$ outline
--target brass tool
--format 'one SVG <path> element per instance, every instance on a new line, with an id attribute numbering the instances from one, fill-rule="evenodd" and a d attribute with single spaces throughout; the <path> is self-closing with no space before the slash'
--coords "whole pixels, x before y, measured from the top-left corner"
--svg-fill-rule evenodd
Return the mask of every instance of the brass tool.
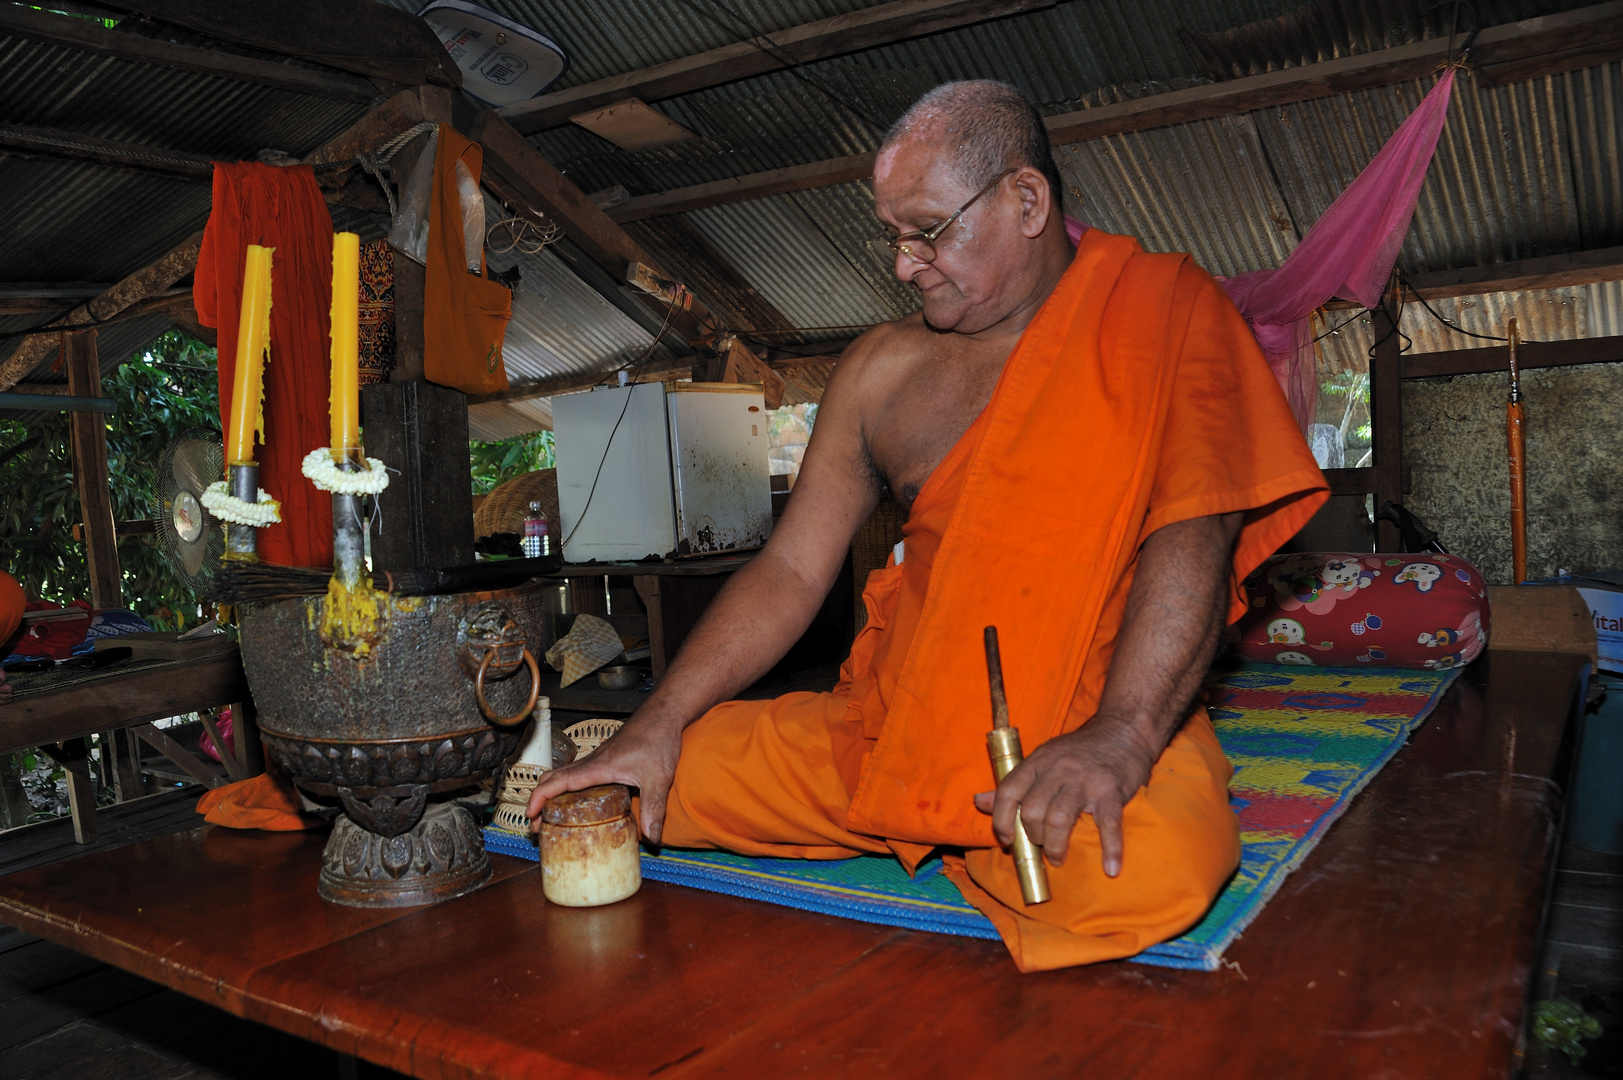
<path id="1" fill-rule="evenodd" d="M 1008 706 L 1004 686 L 996 626 L 987 626 L 984 632 L 986 657 L 993 713 L 993 730 L 988 733 L 987 741 L 995 778 L 999 783 L 1024 759 L 1018 730 L 1010 725 Z M 1016 827 L 1012 849 L 1024 901 L 1028 906 L 1045 902 L 1051 897 L 1041 850 L 1028 838 L 1017 809 Z"/>

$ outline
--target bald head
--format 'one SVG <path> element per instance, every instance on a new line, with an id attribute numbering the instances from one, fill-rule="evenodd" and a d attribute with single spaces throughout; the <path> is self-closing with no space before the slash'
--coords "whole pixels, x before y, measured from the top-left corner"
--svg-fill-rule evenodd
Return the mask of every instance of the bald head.
<path id="1" fill-rule="evenodd" d="M 1033 106 L 1008 84 L 990 80 L 946 82 L 923 96 L 893 125 L 882 143 L 881 152 L 905 141 L 920 141 L 948 154 L 958 179 L 968 189 L 978 189 L 1006 169 L 1029 164 L 1047 179 L 1055 207 L 1063 202 L 1063 188 L 1042 119 Z"/>

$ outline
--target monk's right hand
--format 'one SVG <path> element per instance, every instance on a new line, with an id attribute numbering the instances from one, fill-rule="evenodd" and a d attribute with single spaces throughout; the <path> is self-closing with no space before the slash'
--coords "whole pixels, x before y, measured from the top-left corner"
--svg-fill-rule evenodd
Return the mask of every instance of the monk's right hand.
<path id="1" fill-rule="evenodd" d="M 660 842 L 668 795 L 680 753 L 684 725 L 679 718 L 640 714 L 631 718 L 618 732 L 584 760 L 545 773 L 526 807 L 533 829 L 538 831 L 538 815 L 546 801 L 563 793 L 609 783 L 621 783 L 639 792 L 641 833 L 652 843 Z"/>

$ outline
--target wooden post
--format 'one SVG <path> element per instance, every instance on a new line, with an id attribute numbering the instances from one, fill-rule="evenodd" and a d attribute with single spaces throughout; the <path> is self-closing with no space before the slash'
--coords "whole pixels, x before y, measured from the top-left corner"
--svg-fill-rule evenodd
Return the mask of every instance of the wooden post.
<path id="1" fill-rule="evenodd" d="M 101 413 L 72 412 L 70 422 L 73 465 L 84 525 L 84 541 L 90 582 L 91 602 L 94 608 L 116 608 L 122 606 L 121 575 L 118 558 L 107 461 L 106 422 Z M 96 330 L 62 333 L 62 350 L 69 381 L 69 393 L 75 396 L 101 397 Z"/>
<path id="2" fill-rule="evenodd" d="M 474 530 L 470 489 L 466 396 L 455 390 L 419 380 L 378 384 L 362 388 L 362 413 L 367 453 L 400 471 L 377 499 L 381 512 L 372 539 L 373 566 L 380 570 L 448 567 L 474 562 Z"/>
<path id="3" fill-rule="evenodd" d="M 79 738 L 41 748 L 62 766 L 67 780 L 70 810 L 76 843 L 83 845 L 94 843 L 99 837 L 99 828 L 96 816 L 96 802 L 95 787 L 88 770 L 89 754 L 89 739 Z"/>
<path id="4" fill-rule="evenodd" d="M 1375 474 L 1374 507 L 1377 513 L 1384 502 L 1402 503 L 1403 496 L 1402 412 L 1401 403 L 1401 339 L 1397 331 L 1398 295 L 1390 285 L 1380 305 L 1373 313 L 1373 330 L 1376 343 L 1371 368 L 1371 411 L 1373 434 L 1373 462 Z M 1376 550 L 1380 552 L 1397 552 L 1401 545 L 1401 535 L 1396 525 L 1386 521 L 1377 521 Z"/>

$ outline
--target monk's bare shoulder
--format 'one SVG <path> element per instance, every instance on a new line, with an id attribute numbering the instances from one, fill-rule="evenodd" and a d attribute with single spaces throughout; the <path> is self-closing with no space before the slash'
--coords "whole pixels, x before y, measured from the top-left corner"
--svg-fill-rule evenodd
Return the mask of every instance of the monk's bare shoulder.
<path id="1" fill-rule="evenodd" d="M 914 376 L 930 355 L 932 341 L 940 336 L 926 326 L 921 315 L 915 313 L 902 319 L 877 325 L 853 341 L 842 354 L 829 384 L 825 405 L 832 399 L 837 407 L 843 399 L 862 410 L 877 406 L 882 408 L 894 392 Z"/>

